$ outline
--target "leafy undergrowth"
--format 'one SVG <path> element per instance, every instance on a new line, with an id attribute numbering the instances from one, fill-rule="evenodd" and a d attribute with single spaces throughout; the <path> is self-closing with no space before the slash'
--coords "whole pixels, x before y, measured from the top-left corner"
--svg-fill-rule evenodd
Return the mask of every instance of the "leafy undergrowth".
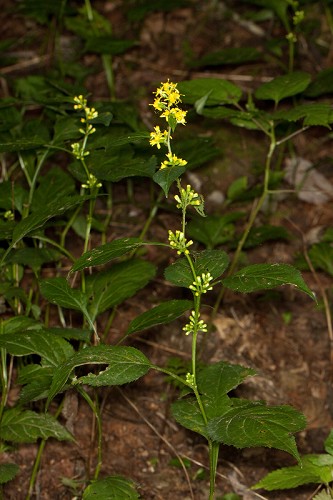
<path id="1" fill-rule="evenodd" d="M 3 67 L 0 130 L 2 173 L 0 187 L 1 328 L 0 333 L 2 399 L 0 409 L 1 466 L 0 475 L 4 498 L 184 498 L 288 498 L 285 494 L 255 492 L 294 488 L 289 498 L 330 498 L 332 471 L 330 428 L 331 318 L 332 254 L 330 145 L 333 116 L 330 102 L 332 70 L 329 65 L 332 42 L 332 3 L 281 1 L 198 2 L 194 1 L 148 2 L 139 0 L 112 2 L 39 2 L 24 0 L 15 15 L 6 10 L 0 51 Z M 310 483 L 320 484 L 304 490 L 295 487 Z M 221 39 L 221 25 L 228 40 Z"/>

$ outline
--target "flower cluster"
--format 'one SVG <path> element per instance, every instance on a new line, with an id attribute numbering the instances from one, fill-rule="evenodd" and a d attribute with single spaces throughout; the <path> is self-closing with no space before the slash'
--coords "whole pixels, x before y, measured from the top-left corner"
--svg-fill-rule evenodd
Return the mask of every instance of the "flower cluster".
<path id="1" fill-rule="evenodd" d="M 98 117 L 98 113 L 95 108 L 91 108 L 87 106 L 87 100 L 81 95 L 73 97 L 74 103 L 74 109 L 79 111 L 83 109 L 85 116 L 81 118 L 80 122 L 86 125 L 85 129 L 80 127 L 79 132 L 86 137 L 82 144 L 78 143 L 74 143 L 71 145 L 73 154 L 77 160 L 83 160 L 86 155 L 87 157 L 90 153 L 85 149 L 86 143 L 86 139 L 89 135 L 93 134 L 96 130 L 90 122 L 92 120 Z"/>
<path id="2" fill-rule="evenodd" d="M 103 186 L 102 185 L 94 175 L 90 173 L 86 184 L 82 184 L 82 188 L 87 189 L 99 188 Z"/>
<path id="3" fill-rule="evenodd" d="M 183 327 L 183 331 L 185 331 L 185 334 L 188 335 L 191 333 L 196 333 L 200 331 L 206 333 L 208 330 L 207 324 L 202 320 L 199 320 L 200 316 L 200 313 L 196 314 L 194 310 L 192 310 L 189 318 L 189 322 Z"/>
<path id="4" fill-rule="evenodd" d="M 154 131 L 150 133 L 150 146 L 156 146 L 159 150 L 162 144 L 168 148 L 167 159 L 162 162 L 160 169 L 172 167 L 184 166 L 188 163 L 186 161 L 172 154 L 170 143 L 171 136 L 170 133 L 175 130 L 176 126 L 179 124 L 186 125 L 186 120 L 185 120 L 187 112 L 179 108 L 178 105 L 181 101 L 181 94 L 177 88 L 177 84 L 168 81 L 162 84 L 154 93 L 156 97 L 152 105 L 156 111 L 160 112 L 160 117 L 165 119 L 168 125 L 168 129 L 163 131 L 162 132 L 159 126 L 154 127 Z"/>
<path id="5" fill-rule="evenodd" d="M 195 296 L 198 296 L 204 293 L 207 293 L 207 291 L 212 290 L 212 285 L 211 287 L 210 283 L 213 279 L 213 278 L 209 272 L 207 273 L 202 273 L 201 276 L 196 276 L 195 280 L 189 287 L 194 293 Z"/>
<path id="6" fill-rule="evenodd" d="M 196 206 L 200 206 L 203 203 L 202 196 L 195 192 L 190 185 L 186 185 L 186 189 L 182 188 L 180 190 L 180 195 L 175 195 L 174 198 L 176 200 L 177 204 L 177 208 L 181 208 L 185 210 L 188 205 Z"/>
<path id="7" fill-rule="evenodd" d="M 171 247 L 175 249 L 180 256 L 183 252 L 186 255 L 190 254 L 189 253 L 188 247 L 193 244 L 193 240 L 187 240 L 185 237 L 184 233 L 178 230 L 174 233 L 170 230 L 168 232 L 168 236 L 169 242 Z"/>

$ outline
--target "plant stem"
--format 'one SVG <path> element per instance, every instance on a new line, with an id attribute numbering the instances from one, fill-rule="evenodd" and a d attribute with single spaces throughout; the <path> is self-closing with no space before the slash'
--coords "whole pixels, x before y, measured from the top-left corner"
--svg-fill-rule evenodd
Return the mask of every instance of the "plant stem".
<path id="1" fill-rule="evenodd" d="M 97 425 L 97 429 L 98 451 L 97 464 L 95 469 L 94 476 L 94 480 L 97 480 L 99 475 L 102 464 L 102 427 L 100 411 L 97 399 L 97 394 L 95 404 L 88 394 L 82 387 L 76 386 L 78 391 L 86 401 L 93 413 L 96 419 Z"/>

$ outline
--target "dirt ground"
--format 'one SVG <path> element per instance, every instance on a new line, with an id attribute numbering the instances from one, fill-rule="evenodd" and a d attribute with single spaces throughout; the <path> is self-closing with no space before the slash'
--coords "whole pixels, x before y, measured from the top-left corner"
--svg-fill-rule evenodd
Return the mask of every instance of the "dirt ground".
<path id="1" fill-rule="evenodd" d="M 214 323 L 214 329 L 202 346 L 202 360 L 212 362 L 221 360 L 253 367 L 259 375 L 240 387 L 236 395 L 267 401 L 272 404 L 291 404 L 305 414 L 308 424 L 305 431 L 296 436 L 300 453 L 322 452 L 324 440 L 332 427 L 332 393 L 330 340 L 323 308 L 314 304 L 309 297 L 286 286 L 273 294 L 243 295 L 228 293 Z M 179 426 L 170 416 L 170 406 L 178 393 L 159 373 L 151 372 L 140 381 L 121 388 L 100 390 L 103 422 L 103 463 L 101 477 L 119 474 L 134 480 L 143 500 L 206 500 L 209 490 L 207 469 L 208 451 L 204 440 Z M 236 17 L 225 16 L 225 2 L 191 2 L 188 6 L 165 13 L 153 12 L 140 23 L 129 25 L 122 1 L 95 1 L 93 7 L 110 19 L 116 35 L 139 40 L 134 49 L 114 60 L 116 91 L 118 97 L 137 101 L 142 119 L 150 128 L 154 121 L 150 104 L 151 93 L 159 83 L 169 78 L 174 81 L 201 76 L 217 76 L 237 82 L 246 92 L 268 78 L 280 73 L 275 60 L 247 65 L 190 70 L 185 62 L 186 49 L 199 56 L 215 48 L 250 45 L 262 47 L 265 35 L 253 33 L 250 24 L 243 23 Z M 62 418 L 75 437 L 75 443 L 47 441 L 34 497 L 40 500 L 76 499 L 82 481 L 94 468 L 96 461 L 96 443 L 93 418 L 87 404 L 73 392 L 68 395 Z M 239 450 L 222 446 L 217 475 L 217 498 L 228 492 L 236 492 L 245 500 L 257 499 L 306 500 L 312 498 L 316 486 L 275 493 L 251 492 L 247 489 L 272 469 L 295 464 L 286 453 L 262 448 Z M 264 158 L 265 149 L 255 136 L 238 129 L 216 123 L 204 132 L 220 136 L 222 156 L 194 173 L 207 200 L 207 213 L 219 213 L 219 204 L 209 195 L 214 191 L 224 194 L 231 180 L 249 173 L 254 160 Z M 332 200 L 323 204 L 306 203 L 295 197 L 285 197 L 271 210 L 270 222 L 283 225 L 293 236 L 291 241 L 266 244 L 248 253 L 249 262 L 292 262 L 296 252 L 302 252 L 302 237 L 307 242 L 332 224 Z M 2 94 L 6 95 L 14 78 L 26 74 L 40 74 L 52 60 L 52 50 L 45 43 L 41 48 L 37 41 L 45 38 L 45 29 L 32 20 L 19 16 L 8 0 L 0 15 L 2 39 L 32 37 L 30 47 L 19 46 L 15 51 L 19 61 L 4 67 L 0 81 Z M 161 272 L 153 283 L 119 308 L 108 336 L 109 343 L 117 342 L 132 318 L 166 298 L 182 298 L 182 292 L 164 281 L 162 270 L 169 262 L 170 255 L 155 255 L 153 250 L 149 256 L 155 263 L 157 256 Z M 181 333 L 182 322 L 135 335 L 131 344 L 145 352 L 153 363 L 163 365 L 171 356 L 189 359 L 190 339 Z M 37 447 L 33 445 L 21 445 L 2 453 L 1 461 L 13 461 L 21 467 L 16 479 L 4 487 L 4 499 L 20 500 L 25 498 Z M 296 155 L 320 163 L 322 171 L 332 183 L 331 144 L 323 141 L 317 128 L 295 139 Z M 310 72 L 330 66 L 330 57 L 317 59 L 314 46 L 304 44 L 297 66 Z M 302 277 L 321 300 L 323 290 L 332 290 L 332 280 L 324 273 L 305 272 Z M 104 71 L 98 68 L 86 81 L 95 100 L 108 98 Z M 159 211 L 148 236 L 163 240 L 170 223 L 177 224 L 170 214 Z M 132 237 L 147 213 L 135 205 L 124 215 L 119 214 Z M 185 476 L 184 470 L 169 464 L 178 455 L 189 459 L 191 465 Z M 135 188 L 135 200 L 145 200 L 145 181 L 138 181 Z M 61 43 L 71 46 L 71 35 L 65 31 Z M 87 66 L 97 65 L 95 56 L 85 56 Z M 116 196 L 121 201 L 125 187 L 119 186 Z M 265 27 L 279 33 L 280 26 L 271 24 Z M 115 236 L 126 236 L 114 226 Z M 322 30 L 325 37 L 326 27 L 323 20 Z M 241 145 L 237 151 L 233 144 Z M 77 491 L 73 481 L 78 481 Z"/>

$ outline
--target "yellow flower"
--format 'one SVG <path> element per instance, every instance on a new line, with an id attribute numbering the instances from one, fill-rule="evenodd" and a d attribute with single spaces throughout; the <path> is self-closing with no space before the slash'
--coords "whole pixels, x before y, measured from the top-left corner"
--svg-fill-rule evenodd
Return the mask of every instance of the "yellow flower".
<path id="1" fill-rule="evenodd" d="M 175 120 L 177 124 L 181 124 L 185 125 L 186 123 L 185 119 L 187 112 L 182 110 L 178 108 L 173 108 L 171 109 L 166 109 L 161 115 L 161 117 L 165 117 L 167 122 Z"/>
<path id="2" fill-rule="evenodd" d="M 157 127 L 154 127 L 154 132 L 150 132 L 150 145 L 152 146 L 156 145 L 159 150 L 161 148 L 161 144 L 165 144 L 166 146 L 167 141 L 168 133 L 166 130 L 162 132 L 159 126 L 155 126 Z"/>
<path id="3" fill-rule="evenodd" d="M 184 166 L 187 164 L 187 161 L 177 157 L 177 156 L 171 153 L 166 154 L 167 158 L 168 159 L 163 162 L 162 163 L 160 169 L 164 169 L 169 167 Z"/>

